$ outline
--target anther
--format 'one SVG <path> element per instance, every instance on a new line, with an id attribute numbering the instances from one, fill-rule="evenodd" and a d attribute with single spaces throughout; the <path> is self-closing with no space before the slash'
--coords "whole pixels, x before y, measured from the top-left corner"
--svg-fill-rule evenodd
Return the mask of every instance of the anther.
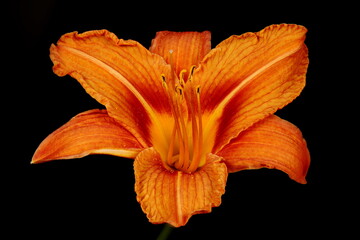
<path id="1" fill-rule="evenodd" d="M 181 71 L 179 75 L 179 83 L 182 88 L 184 88 L 185 84 L 184 76 L 187 71 L 185 69 Z"/>
<path id="2" fill-rule="evenodd" d="M 161 76 L 163 83 L 165 82 L 166 84 L 166 76 L 163 74 L 161 74 Z"/>

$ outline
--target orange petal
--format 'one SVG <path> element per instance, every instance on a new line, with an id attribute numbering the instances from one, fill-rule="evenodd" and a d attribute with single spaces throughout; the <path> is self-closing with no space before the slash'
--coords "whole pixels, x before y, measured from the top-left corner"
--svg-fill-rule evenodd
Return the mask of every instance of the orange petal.
<path id="1" fill-rule="evenodd" d="M 172 50 L 173 52 L 172 56 L 173 60 L 174 68 L 177 75 L 179 75 L 180 71 L 184 69 L 188 71 L 192 65 L 197 65 L 210 50 L 211 48 L 211 34 L 209 31 L 199 32 L 180 32 L 162 31 L 158 32 L 152 42 L 150 49 L 150 51 L 159 55 L 163 57 L 170 64 L 170 56 L 169 51 Z M 184 78 L 187 79 L 187 72 Z"/>
<path id="2" fill-rule="evenodd" d="M 276 168 L 288 174 L 290 178 L 300 183 L 306 183 L 305 177 L 309 168 L 310 158 L 306 143 L 302 136 L 301 132 L 296 126 L 274 115 L 273 114 L 261 121 L 244 131 L 236 138 L 232 140 L 230 144 L 224 147 L 217 155 L 223 157 L 229 171 L 234 172 L 247 169 L 270 168 Z"/>
<path id="3" fill-rule="evenodd" d="M 243 130 L 288 104 L 299 95 L 305 85 L 305 79 L 308 63 L 307 49 L 304 42 L 307 29 L 298 25 L 280 24 L 270 26 L 257 33 L 248 33 L 238 36 L 233 36 L 222 42 L 206 56 L 194 74 L 194 79 L 200 82 L 201 88 L 201 98 L 202 108 L 206 115 L 212 115 L 212 118 L 208 119 L 207 131 L 212 131 L 217 124 L 218 131 L 214 149 L 215 153 Z"/>
<path id="4" fill-rule="evenodd" d="M 153 54 L 137 42 L 129 40 L 127 41 L 119 39 L 112 33 L 105 30 L 100 31 L 91 31 L 80 34 L 74 32 L 63 35 L 58 42 L 56 46 L 52 45 L 50 51 L 50 56 L 54 64 L 53 70 L 57 75 L 62 76 L 68 74 L 77 79 L 89 94 L 101 103 L 105 105 L 110 116 L 116 118 L 124 126 L 144 145 L 151 145 L 151 136 L 149 128 L 155 122 L 157 122 L 156 116 L 158 112 L 171 112 L 166 93 L 163 90 L 161 74 L 169 75 L 171 68 L 160 56 Z"/>
<path id="5" fill-rule="evenodd" d="M 137 194 L 137 199 L 150 222 L 155 223 L 168 223 L 176 227 L 185 225 L 191 216 L 195 214 L 211 212 L 211 208 L 221 205 L 221 195 L 225 192 L 225 188 L 227 177 L 227 169 L 225 165 L 217 155 L 208 154 L 208 163 L 199 170 L 191 174 L 175 171 L 168 170 L 164 167 L 159 155 L 152 147 L 141 152 L 136 158 L 134 163 L 135 175 L 136 179 L 135 190 Z"/>
<path id="6" fill-rule="evenodd" d="M 64 125 L 51 134 L 40 144 L 33 157 L 32 163 L 39 163 L 59 159 L 65 159 L 80 158 L 90 154 L 106 154 L 130 158 L 135 158 L 138 153 L 142 150 L 142 147 L 133 135 L 131 134 L 116 121 L 113 118 L 109 117 L 106 110 L 90 110 L 77 115 Z"/>

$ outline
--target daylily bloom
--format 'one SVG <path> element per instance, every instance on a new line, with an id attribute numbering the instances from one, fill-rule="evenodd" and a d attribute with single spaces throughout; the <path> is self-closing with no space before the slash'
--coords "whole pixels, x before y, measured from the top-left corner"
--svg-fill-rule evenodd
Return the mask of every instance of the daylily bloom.
<path id="1" fill-rule="evenodd" d="M 90 154 L 107 154 L 128 158 L 134 158 L 135 188 L 137 200 L 151 223 L 168 223 L 176 227 L 185 225 L 192 215 L 211 212 L 212 207 L 220 206 L 228 174 L 246 169 L 275 168 L 288 174 L 291 179 L 304 184 L 310 161 L 310 156 L 301 132 L 297 127 L 273 114 L 296 98 L 304 88 L 308 61 L 308 52 L 304 43 L 306 27 L 290 24 L 268 26 L 259 32 L 230 37 L 211 50 L 210 32 L 158 32 L 149 50 L 136 41 L 119 39 L 107 30 L 91 31 L 80 34 L 74 32 L 63 35 L 57 43 L 50 48 L 50 57 L 54 64 L 53 71 L 59 76 L 69 75 L 76 79 L 92 97 L 105 106 L 107 110 L 92 110 L 81 113 L 47 137 L 40 145 L 33 156 L 32 163 L 39 163 L 52 160 L 80 158 Z"/>

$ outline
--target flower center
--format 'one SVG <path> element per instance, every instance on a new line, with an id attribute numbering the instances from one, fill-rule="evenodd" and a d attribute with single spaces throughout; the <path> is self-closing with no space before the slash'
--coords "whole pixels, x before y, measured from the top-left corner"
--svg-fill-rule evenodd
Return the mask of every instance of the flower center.
<path id="1" fill-rule="evenodd" d="M 189 75 L 185 85 L 184 76 L 186 70 L 182 70 L 178 79 L 175 75 L 172 60 L 172 51 L 170 51 L 170 62 L 172 69 L 172 81 L 167 81 L 166 77 L 162 75 L 163 84 L 164 88 L 167 93 L 174 121 L 166 157 L 163 160 L 167 168 L 174 169 L 185 172 L 190 173 L 194 172 L 205 163 L 204 158 L 205 157 L 202 150 L 203 146 L 203 134 L 201 110 L 200 97 L 200 86 L 194 86 L 193 79 L 193 73 L 195 66 L 191 67 Z"/>

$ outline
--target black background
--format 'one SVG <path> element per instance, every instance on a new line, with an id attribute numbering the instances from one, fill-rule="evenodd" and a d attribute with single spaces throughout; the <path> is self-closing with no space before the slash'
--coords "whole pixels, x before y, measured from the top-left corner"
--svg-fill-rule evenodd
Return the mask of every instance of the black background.
<path id="1" fill-rule="evenodd" d="M 275 170 L 243 171 L 229 175 L 226 189 L 221 206 L 213 209 L 212 213 L 193 216 L 185 227 L 175 229 L 169 239 L 202 239 L 216 237 L 238 239 L 313 237 L 325 237 L 340 234 L 344 236 L 352 231 L 357 209 L 353 203 L 357 188 L 349 171 L 358 156 L 347 157 L 350 139 L 345 136 L 344 126 L 351 125 L 351 117 L 347 120 L 349 95 L 342 87 L 351 88 L 349 77 L 345 76 L 350 65 L 344 64 L 347 59 L 343 56 L 349 46 L 342 41 L 349 33 L 339 14 L 349 15 L 336 6 L 317 7 L 306 3 L 262 3 L 248 4 L 222 1 L 216 2 L 187 2 L 95 1 L 16 1 L 3 12 L 10 13 L 3 29 L 4 50 L 7 63 L 3 70 L 3 128 L 6 144 L 3 148 L 2 186 L 4 200 L 2 211 L 6 229 L 10 232 L 13 239 L 24 235 L 32 239 L 87 239 L 156 239 L 163 226 L 150 224 L 136 200 L 132 160 L 100 155 L 67 161 L 57 161 L 36 165 L 30 165 L 30 160 L 39 143 L 49 134 L 80 112 L 103 107 L 88 95 L 77 82 L 69 76 L 60 78 L 51 72 L 52 64 L 48 56 L 50 44 L 56 42 L 62 34 L 72 31 L 84 31 L 98 29 L 107 29 L 115 33 L 119 38 L 136 40 L 148 48 L 156 32 L 162 30 L 185 31 L 211 30 L 213 47 L 231 35 L 258 31 L 273 23 L 294 23 L 306 26 L 309 30 L 306 42 L 309 49 L 310 64 L 307 76 L 307 84 L 301 96 L 276 114 L 297 125 L 302 131 L 308 143 L 312 161 L 307 178 L 308 184 L 302 185 L 290 180 L 285 173 Z"/>

